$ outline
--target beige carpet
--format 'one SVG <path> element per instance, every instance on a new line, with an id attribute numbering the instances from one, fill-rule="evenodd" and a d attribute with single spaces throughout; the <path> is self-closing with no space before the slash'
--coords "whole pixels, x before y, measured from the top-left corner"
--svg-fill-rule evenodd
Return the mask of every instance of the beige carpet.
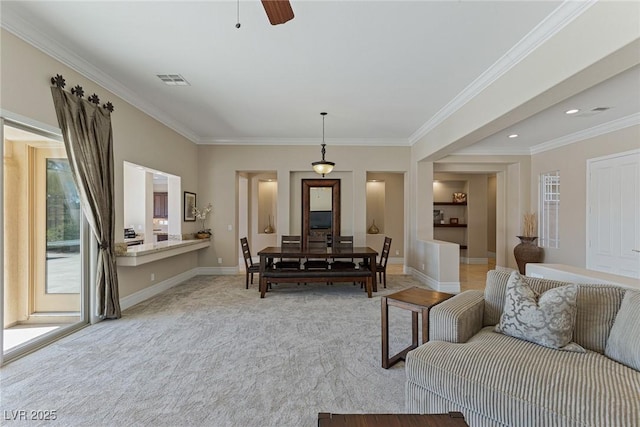
<path id="1" fill-rule="evenodd" d="M 126 311 L 121 320 L 100 322 L 6 366 L 0 372 L 0 411 L 57 410 L 57 420 L 42 425 L 91 426 L 316 426 L 318 412 L 351 413 L 398 413 L 404 410 L 404 364 L 400 363 L 388 370 L 381 369 L 380 330 L 380 295 L 420 284 L 407 276 L 390 274 L 388 288 L 369 300 L 359 286 L 347 284 L 278 285 L 261 300 L 255 284 L 250 290 L 244 290 L 244 276 L 199 276 Z M 400 350 L 410 342 L 410 312 L 391 307 L 390 311 L 392 351 Z M 13 425 L 34 425 L 38 423 L 3 421 Z"/>

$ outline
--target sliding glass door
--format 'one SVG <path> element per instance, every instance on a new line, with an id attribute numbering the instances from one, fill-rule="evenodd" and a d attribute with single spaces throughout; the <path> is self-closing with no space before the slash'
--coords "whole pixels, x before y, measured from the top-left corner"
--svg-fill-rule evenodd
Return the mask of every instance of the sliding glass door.
<path id="1" fill-rule="evenodd" d="M 86 294 L 87 258 L 87 227 L 81 209 L 77 189 L 73 181 L 64 147 L 61 142 L 21 126 L 4 125 L 3 130 L 3 296 L 3 362 L 16 357 L 87 323 Z"/>

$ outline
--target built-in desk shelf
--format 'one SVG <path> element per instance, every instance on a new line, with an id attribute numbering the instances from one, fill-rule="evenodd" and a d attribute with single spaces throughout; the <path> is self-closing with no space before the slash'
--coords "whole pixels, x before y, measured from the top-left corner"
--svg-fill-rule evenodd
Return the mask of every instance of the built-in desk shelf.
<path id="1" fill-rule="evenodd" d="M 434 224 L 434 227 L 459 228 L 466 228 L 467 226 L 467 224 L 436 224 L 438 223 Z"/>
<path id="2" fill-rule="evenodd" d="M 178 255 L 206 248 L 211 244 L 210 239 L 198 239 L 194 240 L 190 240 L 174 241 L 170 240 L 157 243 L 151 243 L 128 247 L 126 252 L 117 254 L 117 266 L 123 266 L 134 267 L 140 265 L 145 264 Z"/>

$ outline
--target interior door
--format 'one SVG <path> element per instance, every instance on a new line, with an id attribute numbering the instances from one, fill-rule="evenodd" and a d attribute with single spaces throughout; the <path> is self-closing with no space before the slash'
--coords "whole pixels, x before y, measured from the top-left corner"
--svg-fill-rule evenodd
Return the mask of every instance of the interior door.
<path id="1" fill-rule="evenodd" d="M 34 168 L 31 202 L 33 217 L 33 232 L 31 237 L 32 277 L 31 283 L 32 295 L 32 312 L 40 313 L 53 312 L 80 312 L 81 304 L 82 269 L 81 246 L 81 222 L 82 214 L 77 189 L 72 179 L 65 150 L 59 143 L 59 147 L 31 147 L 31 167 Z"/>
<path id="2" fill-rule="evenodd" d="M 587 243 L 587 268 L 640 279 L 640 151 L 635 151 L 605 158 L 590 160 L 588 166 L 588 182 Z"/>

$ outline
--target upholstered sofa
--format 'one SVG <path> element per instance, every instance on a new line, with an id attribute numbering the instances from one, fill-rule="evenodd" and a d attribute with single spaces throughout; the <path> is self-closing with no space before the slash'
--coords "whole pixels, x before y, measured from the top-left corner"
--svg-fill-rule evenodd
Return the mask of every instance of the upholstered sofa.
<path id="1" fill-rule="evenodd" d="M 563 351 L 496 332 L 495 325 L 500 323 L 511 272 L 494 270 L 488 273 L 485 291 L 465 291 L 431 309 L 429 324 L 431 341 L 408 353 L 406 361 L 405 410 L 411 413 L 444 413 L 448 411 L 461 411 L 470 426 L 640 426 L 640 292 L 611 285 L 577 285 L 572 344 L 582 346 L 583 352 Z M 551 280 L 522 277 L 537 294 L 568 284 Z"/>

